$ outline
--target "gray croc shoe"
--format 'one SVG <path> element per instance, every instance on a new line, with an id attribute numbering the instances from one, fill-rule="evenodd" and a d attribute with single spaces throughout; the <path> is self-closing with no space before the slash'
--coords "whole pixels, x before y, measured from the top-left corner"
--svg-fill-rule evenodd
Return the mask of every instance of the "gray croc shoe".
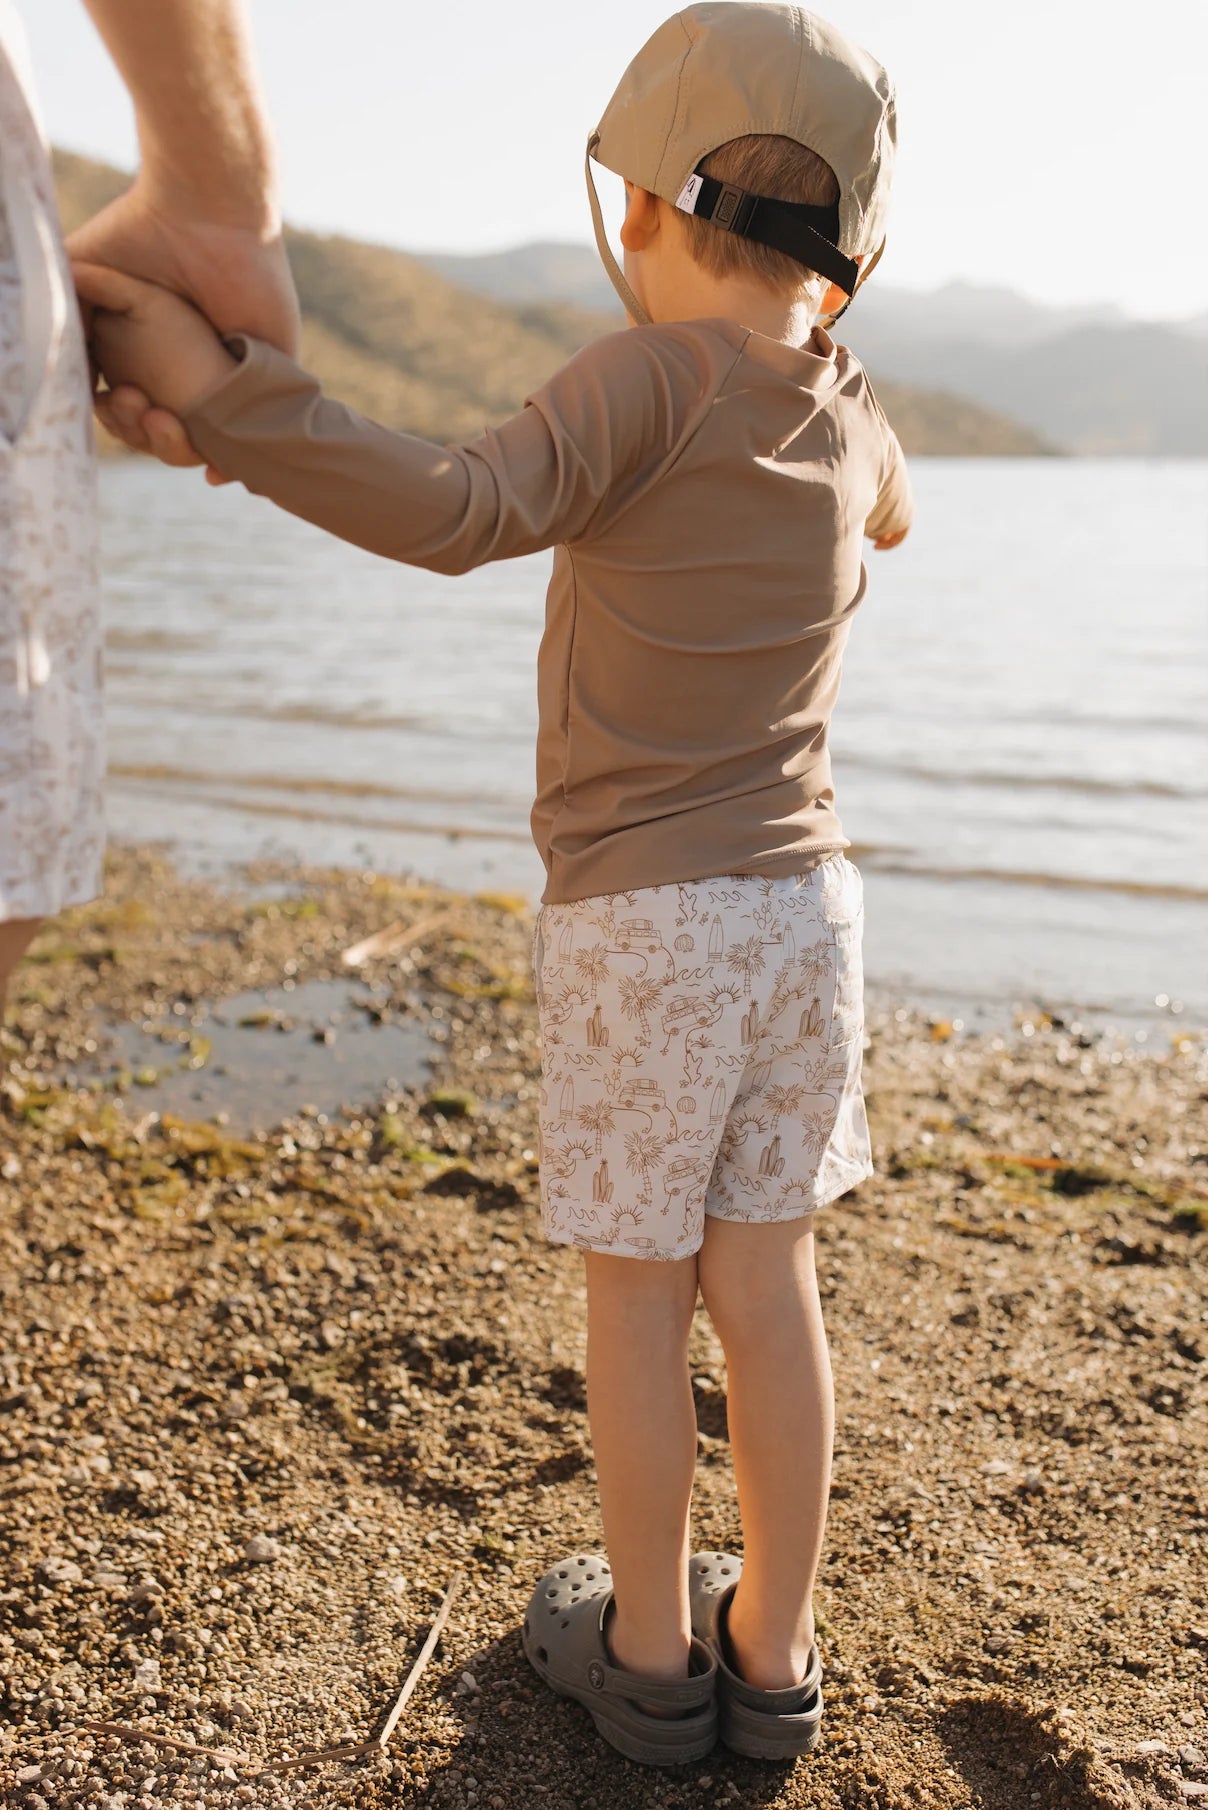
<path id="1" fill-rule="evenodd" d="M 608 1562 L 596 1555 L 573 1556 L 554 1567 L 540 1580 L 530 1601 L 523 1627 L 523 1648 L 537 1674 L 559 1695 L 586 1706 L 600 1734 L 625 1757 L 647 1765 L 670 1766 L 702 1760 L 717 1743 L 718 1719 L 715 1692 L 717 1669 L 712 1653 L 698 1640 L 692 1640 L 689 1677 L 676 1681 L 643 1678 L 614 1666 L 609 1656 L 604 1625 L 614 1597 Z M 682 1713 L 666 1717 L 647 1713 L 639 1704 L 649 1703 Z"/>
<path id="2" fill-rule="evenodd" d="M 717 1661 L 720 1737 L 724 1745 L 737 1754 L 761 1760 L 789 1761 L 813 1749 L 820 1739 L 823 1708 L 820 1659 L 816 1645 L 811 1647 L 805 1679 L 800 1684 L 780 1690 L 760 1690 L 748 1684 L 735 1670 L 725 1626 L 725 1615 L 742 1569 L 742 1560 L 732 1555 L 716 1552 L 693 1554 L 688 1566 L 692 1632 L 709 1648 Z"/>

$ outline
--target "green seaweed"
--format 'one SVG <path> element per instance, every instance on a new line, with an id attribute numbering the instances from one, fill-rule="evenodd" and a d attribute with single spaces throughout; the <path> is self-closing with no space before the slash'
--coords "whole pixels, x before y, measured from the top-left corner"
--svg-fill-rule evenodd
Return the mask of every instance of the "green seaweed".
<path id="1" fill-rule="evenodd" d="M 432 1091 L 425 1102 L 425 1108 L 441 1114 L 447 1118 L 471 1117 L 476 1113 L 478 1106 L 476 1096 L 468 1090 L 459 1088 L 448 1088 Z"/>
<path id="2" fill-rule="evenodd" d="M 451 1158 L 415 1141 L 414 1136 L 404 1120 L 393 1112 L 386 1111 L 381 1114 L 378 1124 L 378 1136 L 383 1149 L 394 1152 L 406 1161 L 442 1168 L 448 1168 Z"/>
<path id="3" fill-rule="evenodd" d="M 245 907 L 246 915 L 252 919 L 277 920 L 309 920 L 317 918 L 321 912 L 318 902 L 310 897 L 253 901 Z"/>
<path id="4" fill-rule="evenodd" d="M 523 895 L 488 891 L 484 891 L 474 895 L 475 902 L 486 907 L 510 916 L 523 918 L 530 910 L 529 902 Z"/>

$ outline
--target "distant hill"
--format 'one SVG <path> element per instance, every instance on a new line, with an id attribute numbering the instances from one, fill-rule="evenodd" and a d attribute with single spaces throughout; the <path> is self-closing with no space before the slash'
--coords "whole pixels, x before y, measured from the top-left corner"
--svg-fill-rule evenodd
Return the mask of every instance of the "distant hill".
<path id="1" fill-rule="evenodd" d="M 1086 454 L 1208 455 L 1208 314 L 1170 325 L 1131 320 L 1115 305 L 1048 307 L 1006 289 L 953 282 L 928 294 L 872 283 L 842 323 L 840 335 L 864 361 L 884 395 L 896 384 L 955 393 L 996 414 L 1006 414 L 1052 444 Z M 537 243 L 486 255 L 431 254 L 425 262 L 451 280 L 508 303 L 567 298 L 582 306 L 616 306 L 593 247 Z"/>
<path id="2" fill-rule="evenodd" d="M 287 244 L 304 312 L 302 359 L 332 393 L 386 424 L 440 440 L 470 437 L 508 414 L 578 347 L 618 325 L 618 314 L 577 305 L 594 292 L 574 275 L 584 264 L 578 247 L 548 247 L 539 288 L 514 298 L 486 295 L 445 275 L 430 261 L 387 248 L 287 229 Z M 1052 451 L 1054 443 L 981 404 L 933 388 L 878 381 L 878 394 L 908 453 L 959 455 L 1030 455 Z M 69 232 L 123 190 L 129 178 L 109 167 L 67 152 L 55 152 L 55 173 L 64 225 Z"/>
<path id="3" fill-rule="evenodd" d="M 848 340 L 870 368 L 923 388 L 942 383 L 992 409 L 1006 409 L 1038 433 L 1080 453 L 1092 455 L 1201 456 L 1208 454 L 1208 339 L 1187 328 L 1125 320 L 1089 320 L 1018 344 L 988 343 L 961 333 L 957 321 L 943 337 L 903 332 L 886 307 L 871 308 L 852 318 Z"/>

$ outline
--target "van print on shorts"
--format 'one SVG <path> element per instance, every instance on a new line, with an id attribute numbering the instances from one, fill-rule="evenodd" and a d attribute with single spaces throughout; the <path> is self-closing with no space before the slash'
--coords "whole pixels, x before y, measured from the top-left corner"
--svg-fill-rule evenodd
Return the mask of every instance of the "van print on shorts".
<path id="1" fill-rule="evenodd" d="M 547 1234 L 556 1241 L 648 1259 L 676 1259 L 699 1249 L 706 1215 L 744 1221 L 776 1221 L 813 1212 L 872 1173 L 860 1079 L 863 1025 L 861 961 L 862 889 L 857 869 L 838 855 L 802 878 L 730 877 L 611 895 L 542 908 L 533 948 L 544 1046 L 540 1120 L 543 1209 Z"/>

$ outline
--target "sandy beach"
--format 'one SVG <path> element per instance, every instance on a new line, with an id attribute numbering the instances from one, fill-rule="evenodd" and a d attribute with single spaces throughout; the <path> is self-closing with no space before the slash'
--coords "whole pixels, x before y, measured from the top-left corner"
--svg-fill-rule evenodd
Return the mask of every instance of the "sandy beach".
<path id="1" fill-rule="evenodd" d="M 522 1660 L 517 1627 L 534 1580 L 559 1553 L 599 1546 L 584 1400 L 579 1260 L 540 1237 L 534 1113 L 537 1061 L 528 906 L 507 897 L 470 898 L 363 873 L 254 869 L 237 886 L 181 878 L 154 852 L 117 851 L 105 900 L 48 928 L 15 986 L 0 1062 L 0 1802 L 37 1810 L 69 1803 L 138 1810 L 162 1803 L 596 1810 L 703 1805 L 841 1810 L 1122 1810 L 1208 1799 L 1208 1289 L 1208 1061 L 1197 1028 L 1179 1021 L 1144 1042 L 1038 1016 L 995 1035 L 879 1001 L 870 1015 L 866 1073 L 878 1175 L 820 1217 L 820 1264 L 838 1388 L 835 1488 L 819 1606 L 827 1711 L 821 1750 L 788 1772 L 716 1754 L 688 1773 L 645 1773 L 605 1747 L 580 1709 L 549 1697 Z M 724 1548 L 738 1541 L 721 1352 L 702 1317 L 692 1355 L 701 1434 L 696 1543 Z M 386 1747 L 374 1745 L 454 1574 L 465 1578 L 438 1646 Z M 286 1771 L 303 1749 L 369 1743 L 369 1751 Z M 392 924 L 391 948 L 350 968 L 344 953 Z"/>

